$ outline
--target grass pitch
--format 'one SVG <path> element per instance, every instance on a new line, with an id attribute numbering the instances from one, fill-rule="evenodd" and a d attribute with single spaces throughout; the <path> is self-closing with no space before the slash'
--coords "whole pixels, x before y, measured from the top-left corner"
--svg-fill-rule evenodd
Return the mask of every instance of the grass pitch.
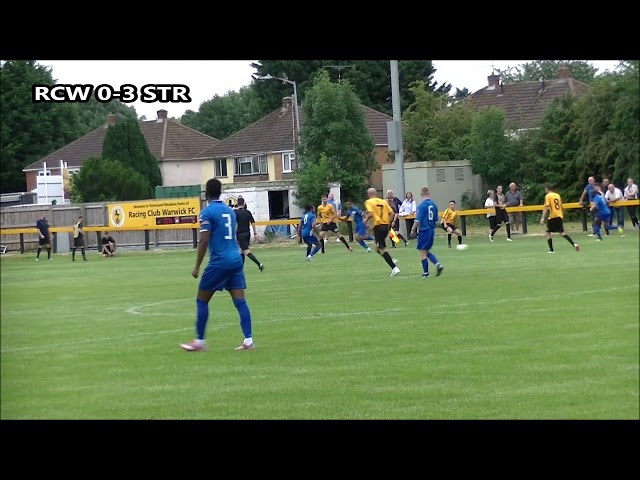
<path id="1" fill-rule="evenodd" d="M 446 249 L 446 238 L 439 232 L 433 252 L 445 267 L 443 275 L 423 280 L 415 243 L 390 251 L 402 272 L 393 279 L 383 259 L 353 243 L 353 254 L 334 241 L 311 262 L 304 262 L 304 248 L 299 245 L 254 247 L 254 254 L 267 266 L 262 274 L 250 260 L 246 261 L 247 297 L 253 320 L 254 351 L 233 351 L 242 339 L 237 313 L 227 293 L 217 293 L 211 301 L 207 352 L 184 353 L 177 344 L 193 339 L 197 282 L 190 275 L 195 259 L 195 249 L 159 252 L 119 252 L 118 258 L 104 259 L 92 251 L 88 262 L 72 261 L 68 254 L 35 263 L 33 254 L 2 257 L 1 348 L 1 419 L 639 419 L 639 243 L 636 231 L 596 242 L 584 233 L 570 232 L 582 249 L 577 254 L 563 238 L 554 238 L 555 254 L 549 256 L 544 236 L 515 236 L 510 244 L 499 231 L 493 244 L 485 236 L 467 237 L 468 250 Z"/>

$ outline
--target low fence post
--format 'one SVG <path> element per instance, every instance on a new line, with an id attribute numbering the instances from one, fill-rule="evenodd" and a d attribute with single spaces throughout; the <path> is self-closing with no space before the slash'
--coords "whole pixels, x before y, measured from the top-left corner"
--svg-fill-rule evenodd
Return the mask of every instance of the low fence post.
<path id="1" fill-rule="evenodd" d="M 353 230 L 353 226 L 351 221 L 347 221 L 347 228 L 348 232 L 349 242 L 353 242 L 354 241 Z"/>
<path id="2" fill-rule="evenodd" d="M 528 233 L 527 228 L 527 219 L 526 212 L 521 212 L 522 216 L 522 232 L 523 234 L 527 234 Z"/>
<path id="3" fill-rule="evenodd" d="M 192 232 L 193 248 L 196 249 L 198 245 L 198 229 L 193 227 Z"/>
<path id="4" fill-rule="evenodd" d="M 147 251 L 149 250 L 150 238 L 150 234 L 149 230 L 145 230 L 144 232 L 145 242 L 145 251 Z"/>
<path id="5" fill-rule="evenodd" d="M 24 234 L 22 233 L 19 234 L 20 246 L 20 253 L 23 254 L 25 250 L 24 243 Z"/>
<path id="6" fill-rule="evenodd" d="M 53 238 L 52 253 L 56 254 L 58 253 L 57 250 L 58 236 L 58 232 L 53 232 Z"/>
<path id="7" fill-rule="evenodd" d="M 581 208 L 581 219 L 582 227 L 583 231 L 587 231 L 587 215 L 586 210 L 585 208 Z"/>
<path id="8" fill-rule="evenodd" d="M 462 235 L 466 237 L 467 233 L 466 232 L 466 217 L 463 215 L 461 215 L 461 231 Z"/>
<path id="9" fill-rule="evenodd" d="M 97 247 L 96 247 L 99 252 L 102 250 L 100 250 L 101 240 L 101 233 L 100 231 L 96 231 L 97 239 Z"/>

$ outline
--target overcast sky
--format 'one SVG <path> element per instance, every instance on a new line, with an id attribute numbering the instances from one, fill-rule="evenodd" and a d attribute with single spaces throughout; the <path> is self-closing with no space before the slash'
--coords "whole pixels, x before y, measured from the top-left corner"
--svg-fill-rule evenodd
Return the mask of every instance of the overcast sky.
<path id="1" fill-rule="evenodd" d="M 254 60 L 216 61 L 103 61 L 78 60 L 74 61 L 39 60 L 38 63 L 51 67 L 57 83 L 106 84 L 116 87 L 126 84 L 133 84 L 139 88 L 147 84 L 184 84 L 190 88 L 191 103 L 169 104 L 136 102 L 129 105 L 134 106 L 138 115 L 145 115 L 147 119 L 154 119 L 158 110 L 166 108 L 169 116 L 179 118 L 187 109 L 197 111 L 201 103 L 217 95 L 223 95 L 231 90 L 236 90 L 251 83 L 251 74 L 255 73 L 250 65 Z M 531 60 L 451 60 L 433 60 L 436 71 L 434 78 L 439 84 L 448 83 L 452 84 L 452 93 L 457 88 L 466 88 L 474 92 L 487 85 L 487 76 L 491 74 L 492 65 L 497 69 L 505 70 L 509 67 L 531 62 Z M 606 70 L 614 70 L 618 61 L 589 60 L 591 64 L 598 69 L 598 75 Z"/>

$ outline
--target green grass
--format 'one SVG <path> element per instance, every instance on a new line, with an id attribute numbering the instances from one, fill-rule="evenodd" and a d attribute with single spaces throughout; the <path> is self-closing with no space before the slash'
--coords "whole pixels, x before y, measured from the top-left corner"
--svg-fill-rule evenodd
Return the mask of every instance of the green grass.
<path id="1" fill-rule="evenodd" d="M 195 257 L 194 249 L 159 252 L 121 252 L 119 257 L 105 260 L 92 251 L 87 262 L 71 262 L 68 254 L 35 263 L 33 254 L 2 257 L 1 392 L 1 419 L 639 419 L 639 245 L 637 232 L 627 232 L 625 239 L 613 234 L 599 244 L 584 233 L 571 232 L 582 248 L 577 254 L 563 238 L 554 238 L 555 255 L 548 255 L 544 236 L 515 236 L 511 244 L 500 231 L 492 244 L 485 236 L 467 237 L 468 251 L 449 250 L 440 232 L 433 251 L 445 267 L 443 275 L 423 280 L 415 244 L 390 250 L 402 273 L 390 279 L 388 267 L 376 253 L 366 254 L 356 243 L 352 254 L 333 241 L 312 263 L 304 262 L 304 249 L 300 245 L 256 247 L 253 252 L 267 267 L 262 274 L 251 261 L 246 261 L 247 298 L 252 314 L 256 351 L 234 352 L 242 338 L 237 313 L 226 292 L 213 296 L 207 333 L 208 352 L 184 353 L 177 344 L 192 339 L 197 281 L 190 276 Z"/>

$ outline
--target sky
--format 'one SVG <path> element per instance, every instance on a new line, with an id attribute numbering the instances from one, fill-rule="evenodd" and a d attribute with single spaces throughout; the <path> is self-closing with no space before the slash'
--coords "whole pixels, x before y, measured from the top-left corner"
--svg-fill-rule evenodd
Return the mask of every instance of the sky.
<path id="1" fill-rule="evenodd" d="M 254 69 L 249 65 L 256 60 L 219 60 L 183 61 L 95 60 L 37 60 L 38 63 L 52 68 L 53 77 L 58 83 L 73 84 L 108 84 L 117 89 L 120 85 L 131 84 L 139 89 L 148 84 L 181 84 L 189 87 L 191 103 L 144 103 L 140 101 L 127 104 L 134 106 L 138 116 L 144 115 L 149 120 L 157 118 L 157 110 L 166 109 L 169 117 L 179 118 L 188 110 L 197 111 L 202 103 L 214 97 L 242 87 L 251 83 Z M 472 93 L 487 85 L 487 78 L 492 72 L 492 67 L 502 70 L 532 61 L 527 60 L 433 60 L 436 71 L 433 79 L 439 84 L 448 83 L 452 84 L 452 93 L 457 88 L 468 88 Z M 587 61 L 598 69 L 598 74 L 615 69 L 618 60 Z"/>

